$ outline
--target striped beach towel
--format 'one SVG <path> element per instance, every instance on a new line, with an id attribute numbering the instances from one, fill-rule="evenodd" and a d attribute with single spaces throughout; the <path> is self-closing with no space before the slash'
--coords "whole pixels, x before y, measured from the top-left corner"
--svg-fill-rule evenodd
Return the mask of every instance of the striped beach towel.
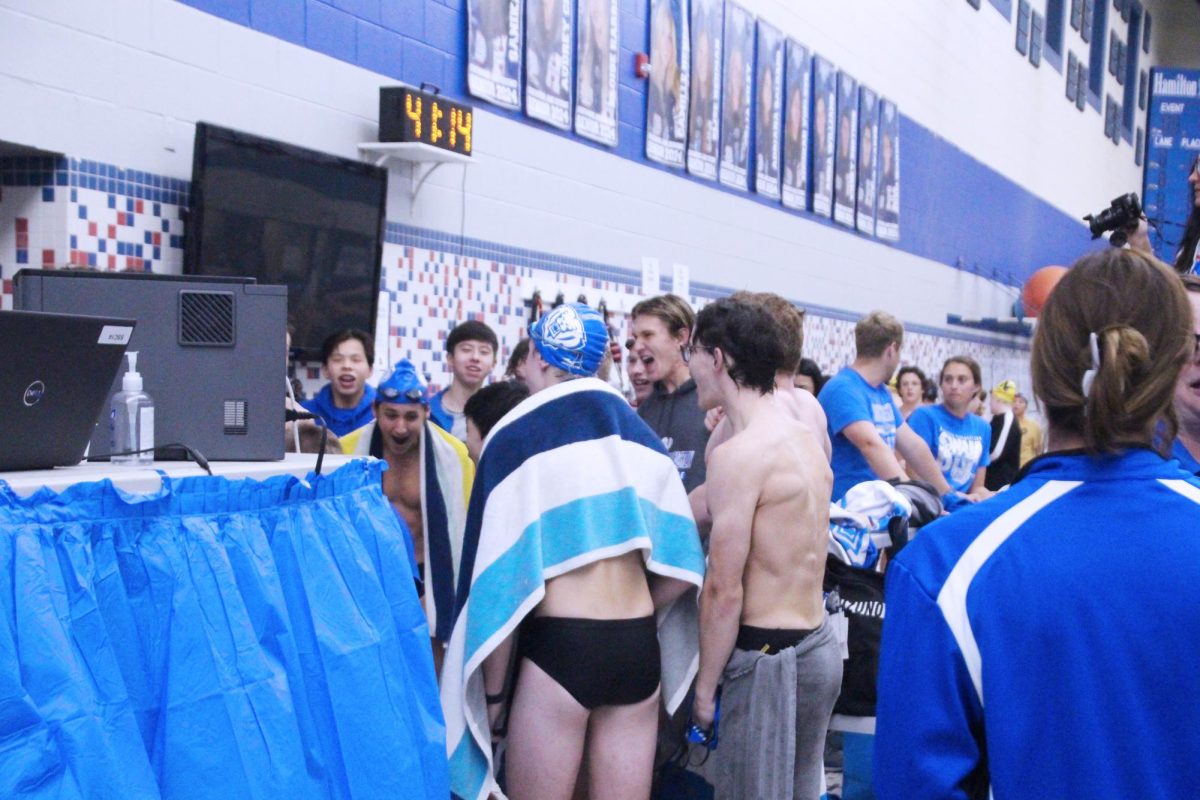
<path id="1" fill-rule="evenodd" d="M 681 703 L 698 665 L 697 592 L 703 581 L 704 559 L 683 486 L 661 442 L 615 390 L 595 378 L 571 380 L 541 391 L 521 404 L 498 423 L 486 440 L 468 513 L 457 598 L 457 614 L 442 674 L 442 702 L 446 715 L 453 794 L 465 800 L 477 800 L 496 790 L 482 674 L 482 661 L 511 634 L 545 594 L 545 581 L 600 560 L 639 550 L 649 572 L 682 580 L 695 587 L 657 614 L 662 661 L 663 700 L 670 712 Z"/>
<path id="2" fill-rule="evenodd" d="M 435 638 L 444 641 L 450 637 L 466 516 L 475 470 L 464 445 L 456 438 L 432 422 L 426 422 L 420 445 L 422 518 L 424 523 L 424 552 L 419 555 L 425 566 L 425 601 L 430 629 Z M 382 448 L 375 424 L 371 423 L 342 438 L 343 445 L 349 447 L 348 454 L 382 457 Z"/>

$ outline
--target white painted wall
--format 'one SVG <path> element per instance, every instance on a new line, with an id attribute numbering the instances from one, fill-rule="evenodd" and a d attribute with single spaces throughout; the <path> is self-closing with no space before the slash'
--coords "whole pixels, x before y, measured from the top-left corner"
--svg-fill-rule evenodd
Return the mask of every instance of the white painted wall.
<path id="1" fill-rule="evenodd" d="M 1006 314 L 1014 291 L 939 264 L 628 161 L 480 109 L 476 119 L 476 154 L 463 183 L 462 167 L 444 167 L 431 178 L 414 206 L 409 202 L 406 167 L 394 172 L 388 219 L 637 269 L 644 254 L 691 266 L 691 280 L 776 291 L 794 299 L 854 311 L 887 307 L 908 321 L 943 327 L 947 313 Z M 204 120 L 355 158 L 356 143 L 376 138 L 377 89 L 383 77 L 167 0 L 0 0 L 0 139 L 178 177 L 190 176 L 193 123 Z M 1063 77 L 1047 64 L 1035 70 L 1013 48 L 1014 27 L 986 3 L 978 12 L 961 0 L 849 0 L 819 3 L 790 0 L 748 0 L 749 7 L 899 104 L 904 113 L 1067 213 L 1078 215 L 1141 183 L 1128 145 L 1114 146 L 1101 137 L 1103 118 L 1090 109 L 1081 114 L 1064 100 Z M 1081 53 L 1084 45 L 1068 26 L 1068 45 Z"/>

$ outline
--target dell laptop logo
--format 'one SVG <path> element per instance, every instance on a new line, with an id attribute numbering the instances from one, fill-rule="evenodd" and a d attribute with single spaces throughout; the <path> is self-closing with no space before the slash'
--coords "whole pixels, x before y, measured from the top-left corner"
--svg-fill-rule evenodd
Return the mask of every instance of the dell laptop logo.
<path id="1" fill-rule="evenodd" d="M 23 401 L 27 407 L 31 407 L 38 403 L 44 396 L 46 388 L 43 382 L 39 380 L 32 383 L 24 390 Z"/>

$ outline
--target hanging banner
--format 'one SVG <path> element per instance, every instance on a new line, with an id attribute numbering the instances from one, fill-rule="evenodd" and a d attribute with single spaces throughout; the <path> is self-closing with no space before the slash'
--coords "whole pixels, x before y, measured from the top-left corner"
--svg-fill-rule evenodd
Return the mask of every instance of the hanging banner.
<path id="1" fill-rule="evenodd" d="M 784 41 L 780 30 L 760 21 L 758 27 L 757 64 L 756 68 L 757 82 L 757 113 L 755 129 L 755 158 L 756 172 L 755 189 L 758 194 L 776 200 L 780 199 L 780 171 L 783 125 L 784 69 Z"/>
<path id="2" fill-rule="evenodd" d="M 839 71 L 837 79 L 837 111 L 838 115 L 835 166 L 834 221 L 849 227 L 855 227 L 855 193 L 857 181 L 857 81 L 844 71 Z"/>
<path id="3" fill-rule="evenodd" d="M 570 0 L 526 0 L 526 26 L 525 103 L 528 116 L 564 130 L 571 129 L 572 45 L 574 3 Z"/>
<path id="4" fill-rule="evenodd" d="M 724 42 L 722 104 L 720 177 L 721 184 L 748 191 L 750 142 L 751 102 L 753 87 L 754 47 L 754 17 L 743 8 L 731 4 L 726 7 Z"/>
<path id="5" fill-rule="evenodd" d="M 578 23 L 578 58 L 575 113 L 575 131 L 582 137 L 611 146 L 618 144 L 617 108 L 618 98 L 619 13 L 618 0 L 579 0 Z"/>
<path id="6" fill-rule="evenodd" d="M 468 90 L 471 95 L 505 108 L 520 109 L 520 78 L 522 55 L 521 32 L 521 0 L 469 0 L 468 36 L 469 40 Z"/>
<path id="7" fill-rule="evenodd" d="M 683 167 L 685 162 L 686 129 L 689 103 L 690 43 L 688 33 L 688 0 L 651 0 L 651 73 L 649 79 L 647 106 L 646 155 L 649 160 L 675 167 Z"/>
<path id="8" fill-rule="evenodd" d="M 807 210 L 809 163 L 808 137 L 809 133 L 809 109 L 812 80 L 810 55 L 807 49 L 794 40 L 788 39 L 786 43 L 786 103 L 784 117 L 782 202 L 786 207 L 799 210 Z"/>
<path id="9" fill-rule="evenodd" d="M 720 118 L 723 21 L 723 0 L 691 0 L 691 85 L 688 133 L 687 168 L 689 173 L 707 179 L 716 180 L 717 171 Z"/>
<path id="10" fill-rule="evenodd" d="M 837 72 L 832 63 L 816 55 L 813 62 L 812 162 L 812 211 L 823 217 L 830 217 L 833 209 L 834 161 L 834 147 L 836 124 Z"/>
<path id="11" fill-rule="evenodd" d="M 886 100 L 879 100 L 879 132 L 880 144 L 878 190 L 876 204 L 877 208 L 876 237 L 890 241 L 898 241 L 900 237 L 900 155 L 899 116 L 897 106 L 893 102 Z"/>
<path id="12" fill-rule="evenodd" d="M 878 98 L 874 91 L 862 85 L 859 90 L 858 125 L 858 165 L 855 226 L 858 231 L 874 236 L 876 223 L 877 146 Z"/>

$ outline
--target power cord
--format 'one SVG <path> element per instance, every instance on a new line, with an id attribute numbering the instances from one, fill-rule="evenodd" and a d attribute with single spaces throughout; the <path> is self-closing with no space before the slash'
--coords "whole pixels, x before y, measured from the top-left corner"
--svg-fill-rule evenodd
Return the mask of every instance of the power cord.
<path id="1" fill-rule="evenodd" d="M 155 453 L 173 448 L 183 449 L 192 460 L 210 476 L 213 474 L 208 461 L 199 451 L 183 443 L 170 443 L 153 447 L 140 449 L 85 457 L 84 461 L 100 461 L 109 460 L 113 457 L 136 455 L 146 453 Z"/>
<path id="2" fill-rule="evenodd" d="M 314 471 L 317 476 L 322 474 L 323 459 L 328 439 L 328 428 L 323 418 L 310 412 L 298 411 L 291 409 L 285 409 L 285 422 L 295 422 L 303 420 L 317 420 L 320 424 L 321 437 Z M 300 452 L 298 436 L 298 426 L 293 425 L 293 431 L 296 436 L 296 453 Z"/>

